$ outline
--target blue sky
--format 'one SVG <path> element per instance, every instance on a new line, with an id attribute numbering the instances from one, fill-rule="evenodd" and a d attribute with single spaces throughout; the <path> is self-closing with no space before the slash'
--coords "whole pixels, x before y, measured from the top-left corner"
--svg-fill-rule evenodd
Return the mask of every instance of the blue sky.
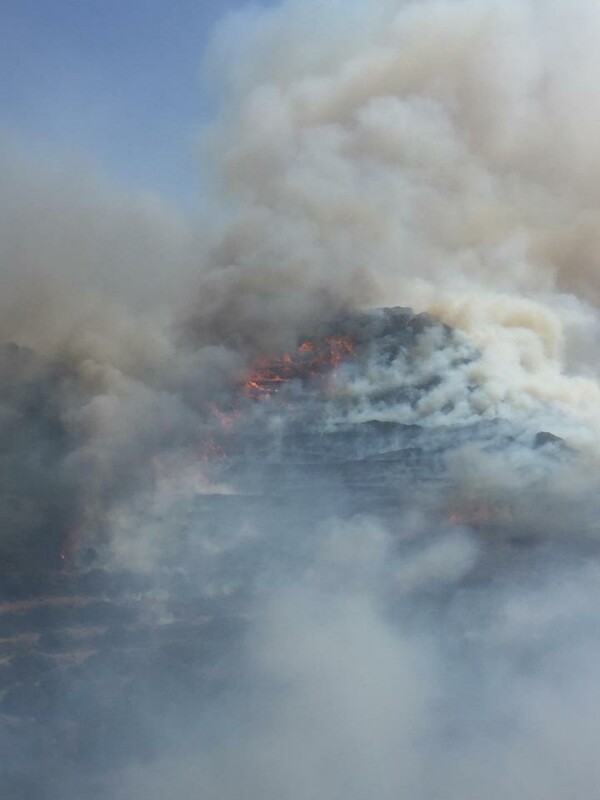
<path id="1" fill-rule="evenodd" d="M 200 125 L 211 113 L 208 99 L 201 90 L 200 71 L 203 51 L 215 23 L 227 13 L 245 4 L 241 0 L 0 0 L 0 129 L 9 136 L 48 155 L 69 153 L 96 161 L 110 176 L 132 187 L 152 189 L 188 208 L 198 192 L 198 174 L 193 164 L 194 137 Z"/>

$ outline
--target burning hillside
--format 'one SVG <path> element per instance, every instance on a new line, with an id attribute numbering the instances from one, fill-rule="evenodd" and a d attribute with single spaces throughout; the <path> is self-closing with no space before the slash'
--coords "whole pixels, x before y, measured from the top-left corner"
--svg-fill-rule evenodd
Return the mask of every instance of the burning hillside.
<path id="1" fill-rule="evenodd" d="M 590 0 L 283 1 L 230 16 L 213 42 L 208 72 L 215 78 L 215 117 L 201 137 L 212 189 L 194 220 L 148 193 L 127 195 L 76 165 L 69 169 L 9 155 L 0 164 L 0 247 L 4 272 L 0 304 L 0 800 L 223 800 L 396 799 L 589 800 L 599 793 L 597 698 L 600 694 L 600 385 L 597 355 L 600 336 L 598 94 L 595 88 L 600 6 Z"/>
<path id="2" fill-rule="evenodd" d="M 30 517 L 19 516 L 19 541 L 4 539 L 4 603 L 0 609 L 0 713 L 17 740 L 39 742 L 43 774 L 85 788 L 95 773 L 105 788 L 114 773 L 157 757 L 144 721 L 148 713 L 194 730 L 220 696 L 236 696 L 253 669 L 248 652 L 237 662 L 250 623 L 247 609 L 279 589 L 278 573 L 298 581 L 306 570 L 322 569 L 324 583 L 371 580 L 363 570 L 382 569 L 386 560 L 397 564 L 397 578 L 383 580 L 389 603 L 423 590 L 421 572 L 433 576 L 424 589 L 445 594 L 457 583 L 465 591 L 487 579 L 491 569 L 509 574 L 539 545 L 556 539 L 558 549 L 575 512 L 580 520 L 579 542 L 593 548 L 596 531 L 575 507 L 583 496 L 554 498 L 552 490 L 578 459 L 554 434 L 539 432 L 525 416 L 520 422 L 481 414 L 480 354 L 459 332 L 406 308 L 386 308 L 347 314 L 322 324 L 290 354 L 260 359 L 249 364 L 243 381 L 233 380 L 226 404 L 210 406 L 202 417 L 195 447 L 160 446 L 125 493 L 96 495 L 93 515 L 83 510 L 68 466 L 81 443 L 64 435 L 54 409 L 56 396 L 79 380 L 72 372 L 58 373 L 51 364 L 31 369 L 32 355 L 9 351 L 11 383 L 6 382 L 6 401 L 24 394 L 36 399 L 28 417 L 51 446 L 68 500 L 49 541 L 34 527 L 49 502 L 41 465 L 19 502 L 32 508 Z M 6 779 L 16 792 L 39 791 L 26 776 L 29 762 L 21 752 Z M 16 469 L 33 470 L 16 439 L 7 451 Z M 466 473 L 464 462 L 494 466 L 494 481 Z M 545 520 L 543 535 L 529 507 L 533 497 Z"/>
<path id="3" fill-rule="evenodd" d="M 250 397 L 261 397 L 274 395 L 285 384 L 291 381 L 299 381 L 305 384 L 325 375 L 354 353 L 354 344 L 349 337 L 337 337 L 332 336 L 320 341 L 303 341 L 299 343 L 295 352 L 275 358 L 262 358 L 254 361 L 249 375 L 244 384 L 244 393 Z"/>

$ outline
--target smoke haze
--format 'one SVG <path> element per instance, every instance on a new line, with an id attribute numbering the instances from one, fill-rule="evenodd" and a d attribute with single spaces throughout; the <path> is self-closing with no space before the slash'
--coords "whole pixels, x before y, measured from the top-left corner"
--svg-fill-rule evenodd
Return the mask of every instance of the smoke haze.
<path id="1" fill-rule="evenodd" d="M 277 298 L 299 288 L 342 303 L 406 304 L 428 311 L 468 332 L 488 353 L 482 377 L 499 401 L 537 407 L 540 401 L 570 406 L 580 415 L 595 416 L 597 389 L 583 378 L 595 373 L 597 267 L 594 240 L 598 152 L 596 131 L 598 112 L 592 77 L 600 18 L 591 3 L 485 2 L 344 3 L 289 3 L 266 12 L 238 17 L 224 27 L 212 53 L 213 72 L 219 74 L 225 100 L 221 125 L 206 135 L 224 174 L 224 191 L 241 209 L 224 245 L 226 304 L 232 280 L 240 280 L 240 295 L 253 301 L 244 309 L 224 316 L 235 323 L 249 315 L 270 319 Z M 250 284 L 252 275 L 270 281 L 267 301 Z M 578 380 L 564 379 L 575 367 Z"/>
<path id="2" fill-rule="evenodd" d="M 198 142 L 198 156 L 212 187 L 199 218 L 189 220 L 156 196 L 135 195 L 109 184 L 89 164 L 45 164 L 7 142 L 0 166 L 0 394 L 2 539 L 13 554 L 2 569 L 6 581 L 30 559 L 122 580 L 143 624 L 166 633 L 194 618 L 177 647 L 155 648 L 120 695 L 127 666 L 92 655 L 57 692 L 56 717 L 69 720 L 72 707 L 90 716 L 92 733 L 49 776 L 12 797 L 212 798 L 433 800 L 594 798 L 598 789 L 598 675 L 600 380 L 597 355 L 600 327 L 600 100 L 595 83 L 600 57 L 600 8 L 591 0 L 345 0 L 288 0 L 270 8 L 251 7 L 224 20 L 215 35 L 203 71 L 220 109 Z M 337 365 L 318 392 L 297 381 L 265 401 L 239 395 L 258 358 L 279 355 L 326 324 L 341 325 L 356 345 L 356 358 Z M 102 732 L 115 724 L 136 756 L 107 757 Z M 364 310 L 409 305 L 425 317 Z M 17 745 L 1 741 L 2 754 L 20 765 Z M 82 698 L 84 680 L 93 685 L 94 713 Z"/>

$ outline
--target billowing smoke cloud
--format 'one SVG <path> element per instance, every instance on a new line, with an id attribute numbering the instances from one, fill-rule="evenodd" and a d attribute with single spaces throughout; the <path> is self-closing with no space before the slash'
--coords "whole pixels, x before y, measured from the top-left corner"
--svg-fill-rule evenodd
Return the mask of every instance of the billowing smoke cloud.
<path id="1" fill-rule="evenodd" d="M 405 304 L 429 311 L 466 332 L 487 351 L 478 381 L 486 384 L 497 408 L 507 403 L 534 408 L 546 402 L 570 408 L 587 418 L 595 418 L 598 401 L 594 356 L 598 330 L 596 311 L 598 275 L 595 235 L 598 104 L 593 82 L 600 17 L 592 3 L 485 2 L 286 3 L 273 9 L 234 17 L 217 38 L 211 64 L 224 97 L 221 125 L 207 134 L 207 146 L 222 170 L 222 192 L 239 207 L 237 217 L 216 257 L 217 270 L 209 284 L 214 305 L 200 317 L 204 327 L 223 317 L 233 326 L 249 322 L 264 332 L 282 315 L 286 321 L 333 303 Z"/>
<path id="2" fill-rule="evenodd" d="M 240 363 L 234 351 L 221 345 L 204 348 L 186 348 L 177 319 L 201 259 L 202 247 L 189 221 L 157 197 L 128 194 L 107 182 L 91 166 L 58 159 L 50 164 L 28 157 L 9 141 L 1 163 L 0 253 L 3 281 L 0 303 L 0 367 L 2 374 L 2 427 L 5 432 L 6 494 L 35 501 L 38 490 L 44 495 L 44 474 L 51 466 L 39 453 L 52 451 L 54 478 L 68 491 L 79 511 L 60 524 L 53 520 L 55 541 L 65 536 L 65 527 L 97 528 L 112 501 L 148 479 L 153 454 L 186 445 L 201 437 L 203 408 L 216 401 Z M 14 443 L 8 432 L 21 429 Z"/>
<path id="3" fill-rule="evenodd" d="M 18 610 L 36 655 L 24 690 L 8 624 L 0 710 L 30 746 L 32 718 L 49 730 L 60 758 L 44 750 L 42 783 L 22 783 L 28 761 L 2 739 L 12 796 L 150 798 L 365 798 L 594 797 L 597 791 L 598 601 L 598 479 L 600 378 L 595 360 L 600 306 L 597 244 L 600 149 L 600 107 L 594 83 L 600 28 L 600 11 L 591 0 L 546 3 L 534 0 L 288 0 L 272 8 L 251 8 L 226 20 L 215 37 L 205 70 L 221 106 L 198 147 L 213 181 L 205 219 L 188 221 L 156 197 L 126 195 L 84 167 L 42 165 L 13 151 L 2 163 L 0 241 L 4 285 L 0 303 L 0 474 L 7 599 L 25 602 Z M 239 390 L 254 358 L 295 349 L 299 337 L 330 323 L 352 337 L 356 353 L 313 388 L 294 380 L 273 399 L 257 400 Z M 78 597 L 69 627 L 46 634 L 41 611 L 62 567 L 60 590 Z M 359 314 L 375 306 L 410 305 L 445 324 L 404 312 Z M 43 586 L 37 593 L 14 582 L 14 573 L 29 575 L 32 559 Z"/>

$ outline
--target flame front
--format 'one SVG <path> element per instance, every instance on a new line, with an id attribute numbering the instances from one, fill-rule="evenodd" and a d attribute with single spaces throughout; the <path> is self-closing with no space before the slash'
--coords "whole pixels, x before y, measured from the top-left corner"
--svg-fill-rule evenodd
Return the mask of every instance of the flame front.
<path id="1" fill-rule="evenodd" d="M 278 392 L 282 385 L 294 380 L 306 382 L 322 376 L 338 366 L 353 354 L 355 349 L 353 341 L 348 337 L 329 337 L 321 341 L 302 341 L 294 353 L 275 358 L 261 358 L 254 361 L 251 374 L 244 383 L 243 391 L 246 396 L 254 398 L 270 397 Z"/>

